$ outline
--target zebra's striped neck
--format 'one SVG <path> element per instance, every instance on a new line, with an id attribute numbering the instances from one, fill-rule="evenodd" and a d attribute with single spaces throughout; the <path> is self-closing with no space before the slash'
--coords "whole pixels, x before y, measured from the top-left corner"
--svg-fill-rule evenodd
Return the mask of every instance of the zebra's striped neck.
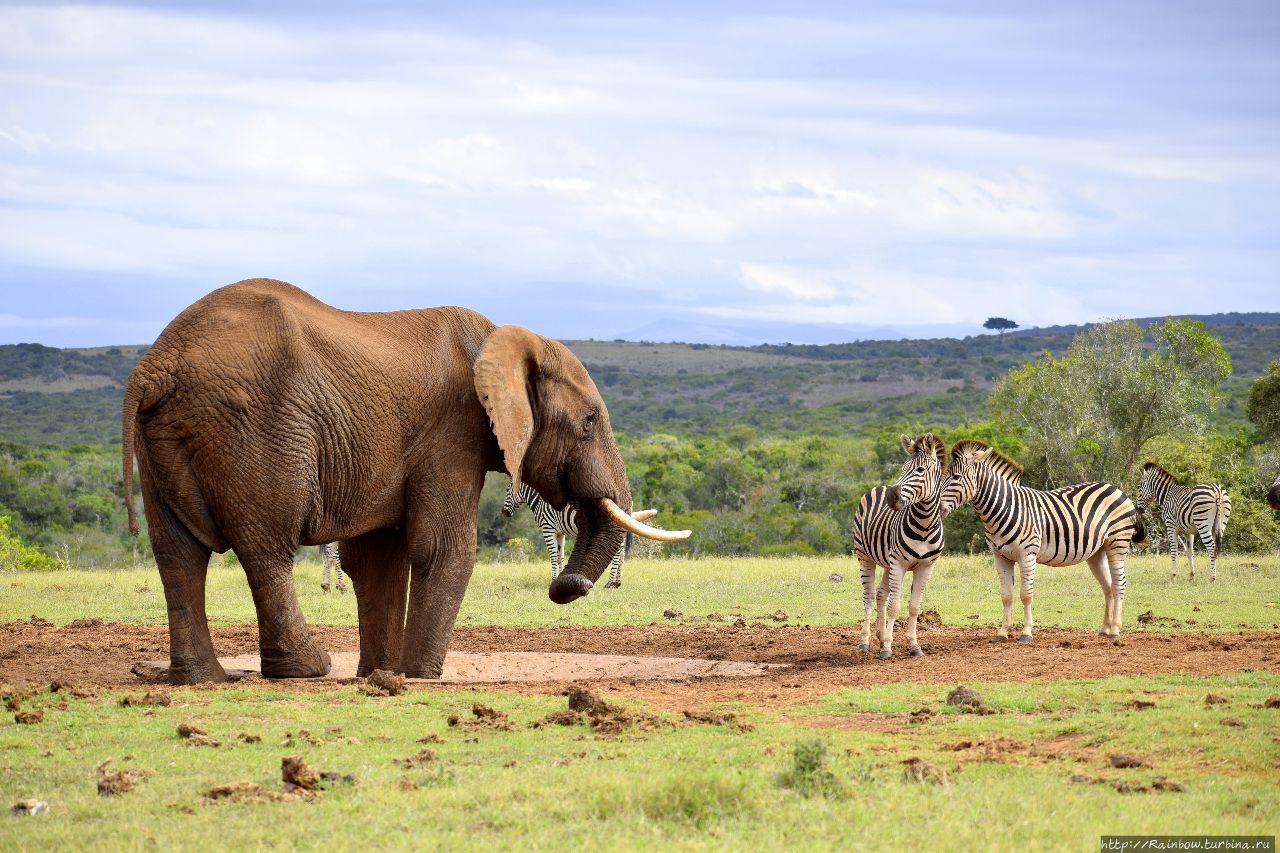
<path id="1" fill-rule="evenodd" d="M 1147 479 L 1152 497 L 1158 502 L 1163 504 L 1167 501 L 1170 491 L 1176 489 L 1180 484 L 1167 472 L 1162 469 L 1153 467 L 1145 470 L 1143 476 Z"/>
<path id="2" fill-rule="evenodd" d="M 1018 486 L 986 466 L 978 466 L 975 478 L 975 492 L 970 502 L 984 525 L 989 526 L 989 521 L 1000 507 L 1007 503 L 1009 494 Z"/>
<path id="3" fill-rule="evenodd" d="M 941 523 L 940 504 L 940 493 L 938 488 L 928 489 L 928 496 L 913 503 L 907 508 L 907 514 L 914 527 L 921 530 L 928 529 Z"/>
<path id="4" fill-rule="evenodd" d="M 545 503 L 542 497 L 528 484 L 522 482 L 519 494 L 521 501 L 527 505 L 531 511 L 536 513 L 541 505 Z"/>

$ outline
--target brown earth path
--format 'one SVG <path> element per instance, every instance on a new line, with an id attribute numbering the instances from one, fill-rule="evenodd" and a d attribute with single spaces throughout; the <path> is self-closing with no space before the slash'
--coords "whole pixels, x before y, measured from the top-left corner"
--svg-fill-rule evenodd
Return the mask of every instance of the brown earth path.
<path id="1" fill-rule="evenodd" d="M 1205 633 L 1137 631 L 1126 634 L 1117 646 L 1087 631 L 1043 628 L 1032 643 L 992 643 L 988 628 L 937 628 L 920 634 L 927 655 L 910 659 L 903 650 L 889 662 L 856 651 L 856 635 L 849 627 L 658 625 L 641 626 L 536 628 L 473 627 L 456 629 L 451 648 L 468 652 L 530 651 L 669 656 L 791 664 L 788 668 L 751 678 L 696 678 L 668 681 L 599 680 L 591 682 L 592 690 L 635 698 L 659 708 L 678 709 L 737 700 L 770 709 L 809 702 L 840 688 L 906 682 L 937 684 L 1044 680 L 1172 673 L 1202 675 L 1249 671 L 1280 672 L 1280 632 Z M 140 684 L 130 670 L 135 661 L 167 657 L 167 628 L 87 619 L 58 627 L 39 618 L 0 624 L 0 682 L 37 684 L 60 680 L 126 689 Z M 220 655 L 256 652 L 256 625 L 214 628 L 214 642 Z M 355 626 L 312 626 L 319 643 L 331 650 L 354 650 L 358 644 Z M 567 683 L 498 683 L 484 688 L 543 695 L 564 692 Z M 332 681 L 288 682 L 289 688 L 307 692 L 332 688 Z"/>

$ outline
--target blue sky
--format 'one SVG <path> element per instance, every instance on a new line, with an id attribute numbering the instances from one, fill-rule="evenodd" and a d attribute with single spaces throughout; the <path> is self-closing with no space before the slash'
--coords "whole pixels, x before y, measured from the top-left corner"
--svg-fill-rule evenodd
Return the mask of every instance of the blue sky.
<path id="1" fill-rule="evenodd" d="M 418 4 L 214 3 L 0 7 L 0 343 L 35 341 L 64 347 L 149 342 L 180 309 L 216 286 L 255 275 L 284 278 L 341 307 L 369 311 L 458 303 L 557 337 L 692 339 L 739 342 L 972 333 L 993 313 L 1031 326 L 1129 316 L 1280 309 L 1280 5 L 1273 3 L 835 3 L 467 4 L 466 12 Z"/>

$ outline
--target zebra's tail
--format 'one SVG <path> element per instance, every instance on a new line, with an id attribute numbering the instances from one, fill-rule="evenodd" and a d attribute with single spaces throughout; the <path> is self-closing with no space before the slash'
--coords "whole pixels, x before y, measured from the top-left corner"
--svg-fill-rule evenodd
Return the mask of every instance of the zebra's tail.
<path id="1" fill-rule="evenodd" d="M 1225 492 L 1219 487 L 1215 495 L 1214 515 L 1212 528 L 1215 556 L 1221 556 L 1222 551 L 1221 544 L 1226 522 L 1226 514 L 1224 510 Z"/>
<path id="2" fill-rule="evenodd" d="M 1144 521 L 1142 511 L 1135 508 L 1133 521 L 1134 525 L 1134 532 L 1131 541 L 1131 545 L 1138 546 L 1145 546 L 1149 543 L 1148 534 L 1148 529 Z"/>

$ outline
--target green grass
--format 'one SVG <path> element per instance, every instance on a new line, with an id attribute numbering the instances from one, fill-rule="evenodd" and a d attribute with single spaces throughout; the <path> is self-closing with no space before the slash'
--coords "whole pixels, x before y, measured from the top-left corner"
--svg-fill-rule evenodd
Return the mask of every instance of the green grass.
<path id="1" fill-rule="evenodd" d="M 1257 673 L 1201 679 L 1168 677 L 1040 684 L 981 685 L 998 716 L 947 713 L 889 732 L 860 730 L 857 723 L 907 707 L 942 707 L 943 689 L 901 685 L 835 693 L 816 709 L 747 714 L 754 730 L 678 723 L 654 732 L 629 730 L 612 740 L 583 726 L 529 729 L 529 723 L 565 706 L 563 698 L 460 691 L 414 692 L 394 698 L 369 698 L 350 687 L 307 694 L 245 684 L 211 690 L 175 688 L 171 707 L 119 707 L 119 693 L 66 701 L 45 691 L 23 705 L 45 710 L 43 724 L 0 724 L 0 803 L 37 796 L 51 805 L 42 817 L 0 816 L 0 847 L 22 849 L 93 847 L 240 848 L 289 844 L 307 848 L 516 847 L 623 850 L 636 847 L 874 849 L 913 847 L 932 849 L 1079 849 L 1093 847 L 1102 833 L 1272 833 L 1280 802 L 1274 779 L 1280 751 L 1272 739 L 1277 711 L 1253 707 L 1280 688 L 1280 676 Z M 281 756 L 300 752 L 316 769 L 356 774 L 355 784 L 335 783 L 312 802 L 237 803 L 205 801 L 211 784 L 248 780 L 278 791 Z M 826 744 L 827 795 L 806 796 L 787 782 L 795 744 L 818 737 Z M 1026 745 L 1067 738 L 1073 750 L 1056 758 L 1034 757 L 1018 746 L 992 757 L 952 748 L 957 742 L 998 736 Z M 145 768 L 155 771 L 137 790 L 108 799 L 96 795 L 94 768 L 109 757 L 112 769 Z M 467 717 L 476 700 L 509 713 L 517 731 L 463 731 L 446 725 L 449 713 Z M 946 786 L 904 781 L 901 762 L 918 756 L 948 772 Z M 1148 784 L 1159 777 L 1179 782 L 1184 792 L 1121 794 L 1107 782 L 1123 779 Z M 175 732 L 182 721 L 195 721 L 224 743 L 218 748 L 188 746 Z M 419 737 L 440 736 L 427 766 L 406 770 L 394 763 L 422 750 Z M 1136 753 L 1154 764 L 1150 769 L 1112 770 L 1105 757 L 1112 752 Z M 1152 710 L 1126 711 L 1121 702 L 1136 695 L 1157 702 Z M 1232 704 L 1206 708 L 1202 698 L 1210 691 L 1226 695 Z M 1104 779 L 1104 784 L 1072 784 L 1074 773 Z M 240 731 L 261 735 L 261 744 L 237 741 Z M 304 728 L 326 743 L 310 744 L 297 734 Z M 821 728 L 805 724 L 814 711 L 823 714 Z M 1218 721 L 1234 716 L 1243 725 L 1227 729 Z M 402 776 L 419 787 L 402 791 Z"/>
<path id="2" fill-rule="evenodd" d="M 568 606 L 556 606 L 545 596 L 549 575 L 545 562 L 477 565 L 460 616 L 459 625 L 537 626 L 645 624 L 662 621 L 664 609 L 679 609 L 684 622 L 703 622 L 712 613 L 752 620 L 785 609 L 789 624 L 832 625 L 861 621 L 861 593 L 857 563 L 851 558 L 713 558 L 698 560 L 630 560 L 624 568 L 624 586 L 618 590 L 599 588 Z M 1280 621 L 1280 558 L 1230 555 L 1220 562 L 1218 581 L 1168 577 L 1166 557 L 1142 556 L 1129 560 L 1125 630 L 1201 630 L 1274 629 Z M 112 571 L 68 571 L 0 575 L 0 622 L 37 615 L 59 624 L 86 617 L 163 625 L 166 611 L 160 579 L 153 568 Z M 946 625 L 997 625 L 1001 616 L 998 582 L 990 557 L 944 557 L 936 567 L 925 597 L 925 608 L 939 610 Z M 1039 567 L 1035 612 L 1038 627 L 1099 627 L 1103 596 L 1086 566 L 1062 568 Z M 211 623 L 225 625 L 256 621 L 243 571 L 238 568 L 210 568 L 207 602 Z M 304 613 L 315 624 L 354 624 L 357 616 L 353 594 L 321 593 L 317 564 L 300 563 L 294 577 Z M 1136 616 L 1146 611 L 1187 622 L 1139 624 Z M 1021 624 L 1021 605 L 1015 596 L 1015 624 Z M 833 572 L 844 575 L 843 583 L 827 580 Z"/>
<path id="3" fill-rule="evenodd" d="M 1261 705 L 1280 690 L 1280 673 L 1250 672 L 1215 677 L 1163 676 L 976 685 L 996 715 L 974 716 L 944 705 L 946 687 L 906 683 L 833 691 L 811 704 L 768 710 L 740 703 L 731 707 L 752 729 L 683 723 L 677 714 L 660 714 L 670 726 L 605 738 L 586 726 L 531 728 L 528 724 L 564 707 L 565 698 L 467 690 L 415 690 L 395 698 L 371 698 L 351 686 L 300 690 L 259 682 L 174 690 L 171 707 L 120 707 L 121 690 L 81 699 L 43 691 L 20 705 L 44 713 L 43 723 L 22 726 L 0 716 L 0 807 L 29 796 L 46 800 L 51 811 L 35 818 L 0 813 L 0 849 L 264 847 L 338 848 L 731 849 L 773 847 L 815 849 L 1095 849 L 1100 834 L 1275 833 L 1280 712 Z M 478 566 L 460 620 L 468 625 L 630 624 L 660 621 L 667 606 L 703 623 L 710 612 L 754 618 L 785 608 L 793 624 L 851 623 L 860 601 L 855 564 L 849 559 L 630 561 L 622 590 L 601 589 L 565 608 L 546 601 L 544 563 Z M 1199 622 L 1190 629 L 1273 628 L 1279 560 L 1229 557 L 1214 584 L 1168 579 L 1163 557 L 1140 557 L 1131 562 L 1128 630 L 1170 630 L 1136 623 L 1140 611 Z M 60 623 L 88 617 L 163 625 L 164 597 L 154 569 L 0 576 L 0 622 L 35 615 Z M 988 558 L 943 559 L 926 600 L 950 624 L 993 624 L 999 617 L 998 587 Z M 356 774 L 355 784 L 336 783 L 311 802 L 207 802 L 210 785 L 245 780 L 279 791 L 280 757 L 295 752 L 317 769 Z M 1101 611 L 1100 594 L 1086 568 L 1042 569 L 1038 579 L 1038 624 L 1094 629 Z M 254 621 L 241 570 L 210 569 L 210 614 L 218 625 Z M 354 597 L 320 593 L 316 565 L 300 564 L 296 577 L 305 613 L 315 623 L 354 623 Z M 136 790 L 110 799 L 97 796 L 95 768 L 109 757 L 112 769 L 146 768 L 155 772 Z M 467 730 L 446 725 L 450 713 L 466 718 L 477 700 L 510 714 L 516 731 Z M 949 774 L 946 786 L 906 781 L 902 761 L 918 756 Z M 200 723 L 222 747 L 190 747 L 175 734 L 182 721 Z M 1120 793 L 1113 782 L 1149 785 L 1159 778 L 1179 783 L 1182 792 Z M 431 734 L 435 760 L 408 771 L 395 763 L 418 752 Z M 1150 768 L 1114 770 L 1106 758 L 1115 752 L 1140 755 Z M 935 714 L 914 724 L 907 713 L 923 706 Z M 1205 706 L 1206 693 L 1224 694 L 1230 704 Z M 1156 703 L 1147 711 L 1126 707 L 1134 698 Z M 241 731 L 261 735 L 261 743 L 240 742 Z M 1080 773 L 1100 783 L 1072 783 Z"/>

